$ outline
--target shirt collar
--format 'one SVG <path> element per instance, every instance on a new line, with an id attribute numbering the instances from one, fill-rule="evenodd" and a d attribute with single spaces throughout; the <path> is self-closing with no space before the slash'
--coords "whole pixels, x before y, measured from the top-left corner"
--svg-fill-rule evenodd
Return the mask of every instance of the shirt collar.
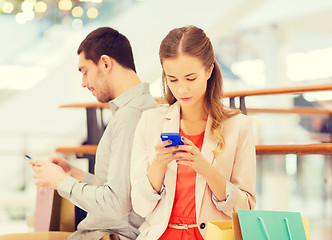
<path id="1" fill-rule="evenodd" d="M 129 89 L 124 92 L 119 96 L 111 101 L 110 102 L 110 107 L 112 111 L 112 114 L 114 114 L 118 109 L 123 107 L 129 103 L 131 101 L 138 96 L 146 94 L 149 94 L 149 87 L 148 83 L 141 83 Z"/>

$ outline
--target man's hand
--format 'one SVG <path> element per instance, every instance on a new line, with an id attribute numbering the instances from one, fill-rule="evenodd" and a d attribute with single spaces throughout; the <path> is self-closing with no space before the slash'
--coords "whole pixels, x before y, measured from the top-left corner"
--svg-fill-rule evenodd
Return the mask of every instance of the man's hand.
<path id="1" fill-rule="evenodd" d="M 34 177 L 36 181 L 35 180 L 35 185 L 38 186 L 50 189 L 57 189 L 60 184 L 64 179 L 67 175 L 63 169 L 63 168 L 53 163 L 45 161 L 35 160 L 31 160 L 28 162 L 32 165 L 32 169 L 33 169 L 35 173 Z"/>
<path id="2" fill-rule="evenodd" d="M 69 175 L 79 180 L 82 180 L 83 172 L 82 170 L 72 165 L 66 160 L 60 157 L 51 157 L 50 159 L 49 157 L 49 162 L 53 163 L 61 167 L 67 175 Z"/>

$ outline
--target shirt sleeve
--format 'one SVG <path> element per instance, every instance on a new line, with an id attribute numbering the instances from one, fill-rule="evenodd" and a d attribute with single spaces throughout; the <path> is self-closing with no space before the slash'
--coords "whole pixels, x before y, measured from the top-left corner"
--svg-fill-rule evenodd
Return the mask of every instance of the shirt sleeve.
<path id="1" fill-rule="evenodd" d="M 239 134 L 234 162 L 233 170 L 231 176 L 230 181 L 226 181 L 226 201 L 219 201 L 212 193 L 212 200 L 218 210 L 222 211 L 226 214 L 231 217 L 232 212 L 241 209 L 254 209 L 256 201 L 255 195 L 256 173 L 256 160 L 255 145 L 252 128 L 251 120 L 246 117 L 244 121 L 239 123 L 241 127 Z"/>
<path id="2" fill-rule="evenodd" d="M 83 172 L 82 181 L 83 182 L 85 182 L 89 184 L 95 184 L 95 175 L 87 172 Z"/>
<path id="3" fill-rule="evenodd" d="M 107 172 L 107 181 L 102 185 L 93 185 L 89 180 L 86 182 L 76 180 L 70 177 L 65 178 L 58 188 L 58 191 L 60 195 L 68 199 L 76 205 L 88 212 L 93 212 L 98 215 L 110 217 L 116 219 L 125 216 L 132 210 L 130 194 L 130 160 L 133 138 L 136 126 L 140 116 L 140 113 L 133 114 L 124 114 L 121 119 L 105 130 L 106 131 L 110 130 L 112 134 L 104 136 L 105 132 L 99 144 L 98 148 L 102 146 L 109 149 L 110 154 L 105 154 L 101 151 L 98 150 L 98 157 L 102 158 L 103 161 L 109 161 L 109 168 Z M 85 175 L 84 179 L 91 179 L 91 175 Z M 103 138 L 105 137 L 110 137 L 110 140 Z"/>
<path id="4" fill-rule="evenodd" d="M 137 126 L 133 144 L 133 147 L 131 159 L 131 176 L 132 192 L 131 190 L 132 203 L 134 211 L 143 217 L 145 217 L 150 213 L 151 213 L 159 201 L 165 194 L 166 190 L 164 186 L 159 193 L 154 190 L 147 176 L 147 173 L 150 166 L 148 159 L 148 152 L 146 134 L 145 134 L 147 130 L 145 122 L 147 118 L 146 113 L 147 112 L 143 112 L 142 116 Z"/>

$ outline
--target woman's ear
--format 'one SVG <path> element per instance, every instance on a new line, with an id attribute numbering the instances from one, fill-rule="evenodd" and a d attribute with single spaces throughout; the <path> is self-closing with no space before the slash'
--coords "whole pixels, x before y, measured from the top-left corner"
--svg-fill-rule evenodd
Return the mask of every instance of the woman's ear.
<path id="1" fill-rule="evenodd" d="M 208 70 L 208 78 L 209 80 L 211 76 L 214 68 L 214 63 L 213 63 Z"/>

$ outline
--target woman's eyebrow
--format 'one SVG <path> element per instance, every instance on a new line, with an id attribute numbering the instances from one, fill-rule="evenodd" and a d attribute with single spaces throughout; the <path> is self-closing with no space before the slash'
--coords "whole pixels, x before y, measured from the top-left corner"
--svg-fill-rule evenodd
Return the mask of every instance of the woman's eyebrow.
<path id="1" fill-rule="evenodd" d="M 187 77 L 195 74 L 197 73 L 192 73 L 185 75 L 185 77 Z"/>
<path id="2" fill-rule="evenodd" d="M 183 77 L 188 77 L 197 73 L 191 73 L 186 75 Z M 176 78 L 176 77 L 171 75 L 167 75 L 167 76 L 172 78 Z"/>
<path id="3" fill-rule="evenodd" d="M 167 75 L 167 76 L 172 78 L 176 78 L 176 77 L 171 75 Z"/>

